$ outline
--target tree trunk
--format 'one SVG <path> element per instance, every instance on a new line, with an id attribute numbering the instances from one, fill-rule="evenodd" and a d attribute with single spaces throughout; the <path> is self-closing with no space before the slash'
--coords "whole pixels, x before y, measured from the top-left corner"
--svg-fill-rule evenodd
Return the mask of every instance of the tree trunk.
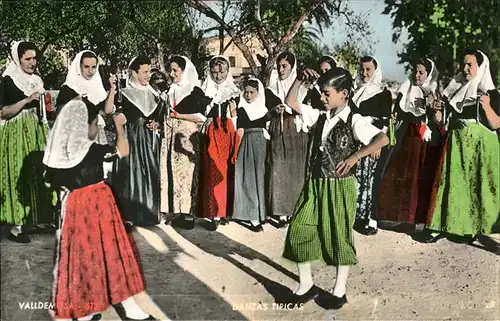
<path id="1" fill-rule="evenodd" d="M 276 62 L 277 54 L 273 56 L 268 58 L 265 66 L 262 66 L 261 74 L 260 77 L 262 80 L 265 87 L 269 86 L 270 84 L 270 78 Z"/>
<path id="2" fill-rule="evenodd" d="M 159 68 L 162 73 L 166 73 L 165 65 L 164 60 L 164 50 L 163 46 L 161 42 L 157 42 L 157 61 L 159 65 Z"/>

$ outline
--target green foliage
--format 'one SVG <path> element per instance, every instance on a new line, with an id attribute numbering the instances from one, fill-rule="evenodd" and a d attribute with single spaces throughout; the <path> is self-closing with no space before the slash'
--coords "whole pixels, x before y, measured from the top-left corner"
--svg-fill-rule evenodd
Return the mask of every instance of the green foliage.
<path id="1" fill-rule="evenodd" d="M 394 43 L 398 40 L 404 27 L 408 31 L 410 39 L 403 52 L 398 53 L 401 62 L 406 64 L 407 69 L 410 68 L 411 61 L 420 55 L 427 56 L 434 60 L 441 74 L 450 77 L 457 73 L 462 59 L 461 54 L 466 48 L 477 48 L 486 53 L 490 60 L 494 75 L 499 79 L 498 67 L 500 63 L 499 35 L 499 16 L 500 2 L 496 0 L 428 0 L 424 1 L 418 0 L 385 0 L 386 7 L 384 13 L 392 16 L 394 30 L 393 39 Z"/>
<path id="2" fill-rule="evenodd" d="M 183 2 L 179 0 L 171 0 L 166 6 L 164 2 L 154 1 L 82 1 L 28 0 L 24 1 L 3 1 L 0 5 L 0 58 L 7 57 L 11 41 L 23 39 L 34 41 L 45 56 L 39 67 L 47 86 L 57 86 L 60 78 L 58 72 L 66 73 L 66 67 L 59 70 L 62 61 L 55 49 L 63 49 L 68 50 L 70 58 L 83 49 L 94 50 L 106 63 L 123 68 L 127 66 L 130 59 L 140 53 L 146 53 L 157 61 L 165 55 L 175 52 L 196 56 L 200 50 L 200 39 L 194 33 L 186 18 L 187 14 Z"/>

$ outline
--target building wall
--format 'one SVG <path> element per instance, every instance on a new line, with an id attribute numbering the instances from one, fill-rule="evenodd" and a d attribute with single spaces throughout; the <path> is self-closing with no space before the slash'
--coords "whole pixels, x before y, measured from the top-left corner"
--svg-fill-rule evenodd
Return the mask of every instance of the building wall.
<path id="1" fill-rule="evenodd" d="M 226 50 L 222 55 L 226 57 L 230 61 L 231 65 L 230 71 L 235 78 L 242 75 L 251 73 L 249 64 L 240 50 L 234 43 L 231 43 Z M 246 43 L 249 47 L 255 62 L 259 67 L 260 64 L 257 58 L 257 53 L 265 57 L 267 54 L 259 40 L 256 37 L 245 39 Z M 220 47 L 219 37 L 211 37 L 206 39 L 205 40 L 205 45 L 209 54 L 212 55 L 219 55 L 219 45 Z M 227 36 L 224 39 L 224 45 L 226 46 L 231 41 L 231 37 Z"/>

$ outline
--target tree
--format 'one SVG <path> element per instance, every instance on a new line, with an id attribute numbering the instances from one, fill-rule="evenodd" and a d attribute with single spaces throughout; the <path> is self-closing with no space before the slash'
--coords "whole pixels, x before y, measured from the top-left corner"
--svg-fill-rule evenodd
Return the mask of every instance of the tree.
<path id="1" fill-rule="evenodd" d="M 287 1 L 251 0 L 236 3 L 238 16 L 234 21 L 239 23 L 231 25 L 222 19 L 204 0 L 186 0 L 187 5 L 210 18 L 229 35 L 236 46 L 240 49 L 255 75 L 260 75 L 261 80 L 267 85 L 278 54 L 291 46 L 293 38 L 304 28 L 303 23 L 307 21 L 316 23 L 321 32 L 323 27 L 330 25 L 336 19 L 340 18 L 344 20 L 349 32 L 368 35 L 371 31 L 364 19 L 350 10 L 345 0 L 305 0 Z M 245 41 L 245 37 L 257 37 L 262 44 L 268 56 L 260 71 Z"/>
<path id="2" fill-rule="evenodd" d="M 160 68 L 164 68 L 164 56 L 174 53 L 183 53 L 193 57 L 204 54 L 200 46 L 201 40 L 186 20 L 187 14 L 184 4 L 179 0 L 171 0 L 167 6 L 160 2 L 140 1 L 88 1 L 82 2 L 70 1 L 28 0 L 26 1 L 3 1 L 0 5 L 0 58 L 7 57 L 10 45 L 13 40 L 23 39 L 33 41 L 40 48 L 45 61 L 40 64 L 41 71 L 50 73 L 41 75 L 53 86 L 58 86 L 50 82 L 62 78 L 54 75 L 59 72 L 65 74 L 66 65 L 59 70 L 52 69 L 61 65 L 57 50 L 65 50 L 71 58 L 79 51 L 85 49 L 93 50 L 108 64 L 115 67 L 126 68 L 130 59 L 140 53 L 152 53 Z M 43 66 L 47 62 L 49 66 Z"/>
<path id="3" fill-rule="evenodd" d="M 496 0 L 431 0 L 427 1 L 415 0 L 385 0 L 386 7 L 383 13 L 392 16 L 394 29 L 393 41 L 397 42 L 403 29 L 407 29 L 409 36 L 409 41 L 402 52 L 398 53 L 401 63 L 405 63 L 409 70 L 412 60 L 421 55 L 427 56 L 435 61 L 437 67 L 441 74 L 451 78 L 457 73 L 462 51 L 468 48 L 477 48 L 484 51 L 490 59 L 492 69 L 496 71 L 500 62 L 499 35 L 499 16 L 500 2 Z M 492 75 L 498 79 L 500 76 L 497 72 Z"/>

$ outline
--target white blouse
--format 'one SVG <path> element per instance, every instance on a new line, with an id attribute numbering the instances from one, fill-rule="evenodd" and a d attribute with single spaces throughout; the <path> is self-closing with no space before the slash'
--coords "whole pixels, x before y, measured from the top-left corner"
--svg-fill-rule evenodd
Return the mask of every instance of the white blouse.
<path id="1" fill-rule="evenodd" d="M 358 114 L 353 114 L 352 121 L 352 130 L 355 138 L 366 146 L 372 141 L 374 137 L 383 131 L 372 124 L 372 118 L 363 116 Z M 329 133 L 341 118 L 346 123 L 351 110 L 347 105 L 341 112 L 331 117 L 329 112 L 327 114 L 326 119 L 322 134 L 322 141 L 325 142 Z M 321 111 L 305 104 L 300 104 L 301 117 L 305 125 L 311 128 L 317 121 L 320 115 L 325 113 L 325 111 Z"/>

